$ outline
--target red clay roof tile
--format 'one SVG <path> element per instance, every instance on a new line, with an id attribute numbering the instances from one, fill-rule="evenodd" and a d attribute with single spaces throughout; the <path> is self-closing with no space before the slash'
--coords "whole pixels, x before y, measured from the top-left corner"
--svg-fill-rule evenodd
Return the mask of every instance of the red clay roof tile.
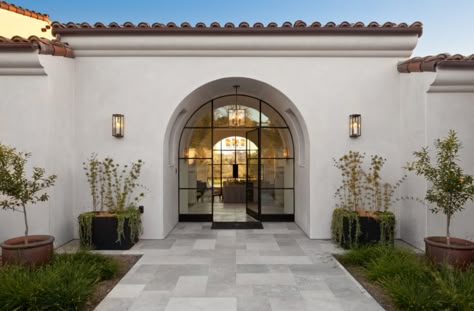
<path id="1" fill-rule="evenodd" d="M 11 49 L 12 50 L 27 49 L 38 50 L 38 54 L 45 54 L 55 56 L 62 56 L 70 58 L 74 58 L 74 54 L 72 49 L 65 43 L 61 42 L 57 40 L 51 40 L 44 38 L 40 38 L 36 36 L 31 36 L 28 38 L 24 38 L 19 36 L 15 36 L 11 38 L 7 38 L 0 36 L 0 51 L 5 49 L 7 50 Z"/>
<path id="2" fill-rule="evenodd" d="M 48 15 L 33 11 L 11 4 L 4 1 L 0 1 L 0 9 L 3 9 L 23 15 L 50 23 L 49 17 Z"/>
<path id="3" fill-rule="evenodd" d="M 468 56 L 464 56 L 459 54 L 451 55 L 446 53 L 442 53 L 437 55 L 432 56 L 420 57 L 416 57 L 403 62 L 399 63 L 397 67 L 400 73 L 423 72 L 436 72 L 438 68 L 474 68 L 474 54 Z"/>
<path id="4" fill-rule="evenodd" d="M 237 26 L 232 23 L 225 23 L 223 26 L 216 22 L 211 23 L 208 27 L 205 23 L 198 23 L 193 26 L 189 23 L 185 22 L 179 26 L 172 22 L 165 24 L 159 23 L 155 23 L 150 26 L 148 23 L 139 23 L 137 26 L 130 22 L 120 25 L 114 22 L 107 25 L 99 22 L 94 24 L 84 23 L 66 23 L 52 22 L 53 34 L 111 34 L 138 33 L 187 34 L 191 33 L 214 34 L 230 34 L 234 33 L 257 34 L 262 33 L 269 34 L 273 33 L 277 34 L 286 33 L 306 33 L 311 34 L 315 33 L 326 34 L 415 34 L 421 37 L 422 31 L 422 23 L 418 21 L 408 26 L 406 23 L 396 24 L 391 22 L 387 22 L 382 25 L 376 22 L 372 22 L 366 25 L 362 22 L 350 23 L 345 21 L 339 24 L 332 22 L 328 22 L 323 26 L 318 21 L 308 25 L 303 21 L 299 20 L 294 23 L 288 22 L 284 22 L 280 26 L 272 21 L 265 26 L 262 22 L 255 23 L 251 26 L 248 22 L 241 22 Z"/>

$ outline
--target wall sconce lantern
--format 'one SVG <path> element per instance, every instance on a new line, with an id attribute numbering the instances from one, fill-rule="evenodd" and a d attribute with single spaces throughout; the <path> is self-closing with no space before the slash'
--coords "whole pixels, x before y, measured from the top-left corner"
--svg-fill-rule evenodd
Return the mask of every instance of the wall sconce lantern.
<path id="1" fill-rule="evenodd" d="M 359 114 L 351 114 L 349 117 L 349 136 L 355 138 L 361 136 L 361 115 Z"/>
<path id="2" fill-rule="evenodd" d="M 124 137 L 124 115 L 120 114 L 113 114 L 112 119 L 112 135 L 115 137 L 119 138 Z"/>

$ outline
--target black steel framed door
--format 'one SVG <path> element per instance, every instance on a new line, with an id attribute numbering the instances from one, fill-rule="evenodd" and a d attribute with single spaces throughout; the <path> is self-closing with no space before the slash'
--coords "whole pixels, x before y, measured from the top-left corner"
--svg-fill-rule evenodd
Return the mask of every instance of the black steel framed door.
<path id="1" fill-rule="evenodd" d="M 261 171 L 260 142 L 260 128 L 256 128 L 256 129 L 246 132 L 246 213 L 250 216 L 257 220 L 261 221 L 261 199 L 260 186 L 262 169 Z"/>

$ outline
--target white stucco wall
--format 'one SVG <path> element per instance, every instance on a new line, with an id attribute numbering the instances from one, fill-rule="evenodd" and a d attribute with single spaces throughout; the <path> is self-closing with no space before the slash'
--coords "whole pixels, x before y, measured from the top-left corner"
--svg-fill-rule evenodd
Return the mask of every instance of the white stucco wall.
<path id="1" fill-rule="evenodd" d="M 245 78 L 264 82 L 285 95 L 302 115 L 309 140 L 306 144 L 309 156 L 304 163 L 297 163 L 297 175 L 303 170 L 309 171 L 309 183 L 296 182 L 296 188 L 308 196 L 308 202 L 297 202 L 296 219 L 311 238 L 330 238 L 329 227 L 334 200 L 333 195 L 340 181 L 338 171 L 333 167 L 332 158 L 337 157 L 351 149 L 364 151 L 370 154 L 379 154 L 388 158 L 384 174 L 390 180 L 396 181 L 400 176 L 399 143 L 400 133 L 393 120 L 400 118 L 398 74 L 395 69 L 398 59 L 386 58 L 270 58 L 171 58 L 77 57 L 75 61 L 76 67 L 76 100 L 75 117 L 78 124 L 89 125 L 77 127 L 75 138 L 78 158 L 77 165 L 92 152 L 112 156 L 120 161 L 129 161 L 140 158 L 146 161 L 143 179 L 149 190 L 145 199 L 144 238 L 162 238 L 177 220 L 177 199 L 177 179 L 173 165 L 174 161 L 163 162 L 169 143 L 164 139 L 168 124 L 174 122 L 173 114 L 179 113 L 178 105 L 190 94 L 209 82 L 228 78 L 228 85 L 221 83 L 203 98 L 194 98 L 193 105 L 187 107 L 188 114 L 193 112 L 193 108 L 216 96 L 232 92 L 233 81 L 245 82 Z M 125 139 L 114 139 L 110 133 L 110 118 L 113 113 L 124 113 L 126 120 Z M 358 139 L 349 139 L 348 134 L 348 115 L 352 113 L 361 113 L 363 117 L 363 135 Z M 85 179 L 76 186 L 75 215 L 84 210 L 89 201 L 87 185 Z M 176 200 L 163 202 L 164 190 L 176 194 Z M 240 92 L 246 94 L 251 90 L 243 85 Z M 162 215 L 167 215 L 165 228 Z M 268 101 L 277 108 L 279 103 Z M 250 92 L 248 95 L 263 96 Z"/>
<path id="2" fill-rule="evenodd" d="M 414 159 L 413 152 L 419 150 L 424 146 L 429 146 L 432 153 L 432 158 L 435 160 L 434 139 L 446 137 L 449 130 L 455 129 L 464 146 L 460 153 L 461 164 L 467 174 L 474 174 L 473 156 L 474 152 L 474 147 L 472 131 L 472 121 L 474 117 L 474 71 L 465 69 L 457 70 L 448 70 L 438 69 L 437 73 L 423 73 L 401 74 L 401 103 L 402 111 L 401 128 L 403 140 L 402 147 L 402 164 Z M 401 211 L 401 238 L 415 246 L 424 249 L 423 237 L 435 235 L 446 235 L 446 217 L 441 213 L 432 215 L 427 206 L 412 200 L 403 200 Z M 474 240 L 474 229 L 471 224 L 474 214 L 473 203 L 468 203 L 464 211 L 455 215 L 452 222 L 451 229 L 452 236 Z M 402 187 L 403 196 L 423 199 L 429 186 L 423 177 L 417 176 L 413 173 L 408 173 L 409 177 Z"/>
<path id="3" fill-rule="evenodd" d="M 145 163 L 141 180 L 148 190 L 142 203 L 145 207 L 143 238 L 164 238 L 178 221 L 178 194 L 177 151 L 179 138 L 184 124 L 197 107 L 215 97 L 233 93 L 232 85 L 241 84 L 239 93 L 257 97 L 269 103 L 281 113 L 288 123 L 295 141 L 295 189 L 296 193 L 295 222 L 312 238 L 330 239 L 331 214 L 335 204 L 334 193 L 340 183 L 340 176 L 332 160 L 351 150 L 380 155 L 388 159 L 382 174 L 387 181 L 396 182 L 405 173 L 402 167 L 412 152 L 439 135 L 447 128 L 456 127 L 462 139 L 469 140 L 469 116 L 473 115 L 472 93 L 427 93 L 437 74 L 399 74 L 396 68 L 398 62 L 409 56 L 416 42 L 416 36 L 398 37 L 395 41 L 385 37 L 363 38 L 359 41 L 340 37 L 334 39 L 293 41 L 288 46 L 272 39 L 269 50 L 261 43 L 253 49 L 238 39 L 199 43 L 207 49 L 201 50 L 190 42 L 175 40 L 175 46 L 148 37 L 124 38 L 93 37 L 89 38 L 63 36 L 62 41 L 69 42 L 77 56 L 74 60 L 42 55 L 38 64 L 29 61 L 29 74 L 22 70 L 23 76 L 11 76 L 20 71 L 5 66 L 0 56 L 0 119 L 0 141 L 34 153 L 33 163 L 59 175 L 57 185 L 51 193 L 50 208 L 40 206 L 35 209 L 33 231 L 47 231 L 56 235 L 59 243 L 77 236 L 77 214 L 90 209 L 91 203 L 88 185 L 82 170 L 82 162 L 95 152 L 101 157 L 110 156 L 121 163 L 142 159 Z M 423 236 L 439 227 L 438 218 L 428 215 L 425 208 L 403 201 L 394 205 L 399 221 L 398 236 L 421 248 Z M 0 239 L 21 233 L 19 216 L 3 211 L 0 221 Z M 354 113 L 362 114 L 362 136 L 355 140 L 348 137 L 348 115 Z M 118 139 L 111 136 L 111 116 L 115 113 L 125 114 L 125 138 Z M 402 188 L 401 195 L 422 194 L 427 184 L 411 175 Z M 470 233 L 466 219 L 455 219 L 461 224 L 459 234 L 468 237 Z M 464 157 L 471 155 L 474 149 L 466 146 Z M 441 115 L 450 119 L 440 124 L 436 120 Z M 5 225 L 15 223 L 14 229 Z"/>
<path id="4" fill-rule="evenodd" d="M 50 197 L 49 201 L 28 207 L 29 234 L 50 234 L 56 237 L 55 245 L 60 245 L 72 239 L 73 235 L 72 203 L 73 191 L 72 159 L 74 158 L 74 151 L 72 138 L 73 128 L 72 111 L 73 101 L 73 61 L 69 59 L 38 55 L 34 52 L 16 54 L 21 63 L 21 58 L 28 59 L 31 65 L 29 69 L 25 67 L 22 75 L 0 75 L 0 87 L 2 95 L 0 99 L 0 142 L 15 147 L 20 151 L 31 152 L 32 156 L 29 162 L 29 168 L 35 166 L 44 167 L 47 174 L 58 174 L 56 185 L 48 190 Z M 24 234 L 23 214 L 6 210 L 0 210 L 0 241 Z M 48 75 L 38 75 L 40 66 L 48 67 Z M 36 59 L 36 64 L 32 65 L 32 59 Z M 12 67 L 19 64 L 12 62 Z"/>

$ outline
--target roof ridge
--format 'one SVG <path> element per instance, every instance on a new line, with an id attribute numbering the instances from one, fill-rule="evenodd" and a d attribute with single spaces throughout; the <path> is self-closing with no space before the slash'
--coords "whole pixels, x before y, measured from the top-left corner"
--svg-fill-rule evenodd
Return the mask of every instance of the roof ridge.
<path id="1" fill-rule="evenodd" d="M 80 23 L 69 22 L 67 23 L 61 23 L 56 21 L 52 23 L 53 34 L 86 32 L 91 33 L 101 33 L 105 32 L 109 33 L 140 32 L 172 32 L 177 33 L 186 32 L 219 32 L 223 33 L 242 32 L 261 32 L 274 33 L 291 31 L 292 32 L 313 32 L 330 33 L 339 32 L 343 33 L 376 32 L 386 32 L 417 33 L 420 37 L 422 33 L 422 22 L 415 22 L 411 24 L 387 22 L 380 24 L 374 21 L 367 24 L 360 22 L 350 23 L 346 21 L 337 24 L 333 22 L 328 22 L 324 25 L 319 22 L 315 22 L 308 24 L 302 20 L 298 20 L 293 23 L 289 22 L 284 22 L 279 25 L 274 22 L 270 22 L 265 26 L 262 22 L 257 22 L 252 25 L 246 21 L 241 22 L 237 25 L 230 22 L 225 23 L 222 25 L 217 22 L 213 22 L 208 25 L 202 22 L 198 22 L 193 26 L 188 22 L 184 22 L 179 25 L 172 22 L 166 24 L 157 22 L 151 24 L 144 22 L 137 23 L 127 22 L 120 24 L 116 22 L 112 22 L 107 25 L 101 22 L 97 22 L 92 24 L 86 22 Z"/>
<path id="2" fill-rule="evenodd" d="M 438 67 L 454 67 L 459 68 L 474 67 L 474 54 L 469 55 L 455 54 L 444 53 L 440 53 L 436 55 L 430 55 L 422 57 L 414 57 L 405 61 L 399 63 L 397 67 L 400 73 L 423 72 L 436 72 Z"/>
<path id="3" fill-rule="evenodd" d="M 13 4 L 8 3 L 5 1 L 0 1 L 0 9 L 4 9 L 15 13 L 23 15 L 50 23 L 49 15 L 30 10 Z"/>
<path id="4" fill-rule="evenodd" d="M 43 54 L 55 56 L 62 56 L 70 58 L 74 58 L 74 54 L 72 50 L 67 43 L 55 39 L 51 40 L 47 38 L 32 35 L 26 38 L 19 36 L 15 36 L 11 38 L 0 36 L 0 49 L 26 49 L 30 48 L 34 50 L 38 50 L 38 54 Z"/>

